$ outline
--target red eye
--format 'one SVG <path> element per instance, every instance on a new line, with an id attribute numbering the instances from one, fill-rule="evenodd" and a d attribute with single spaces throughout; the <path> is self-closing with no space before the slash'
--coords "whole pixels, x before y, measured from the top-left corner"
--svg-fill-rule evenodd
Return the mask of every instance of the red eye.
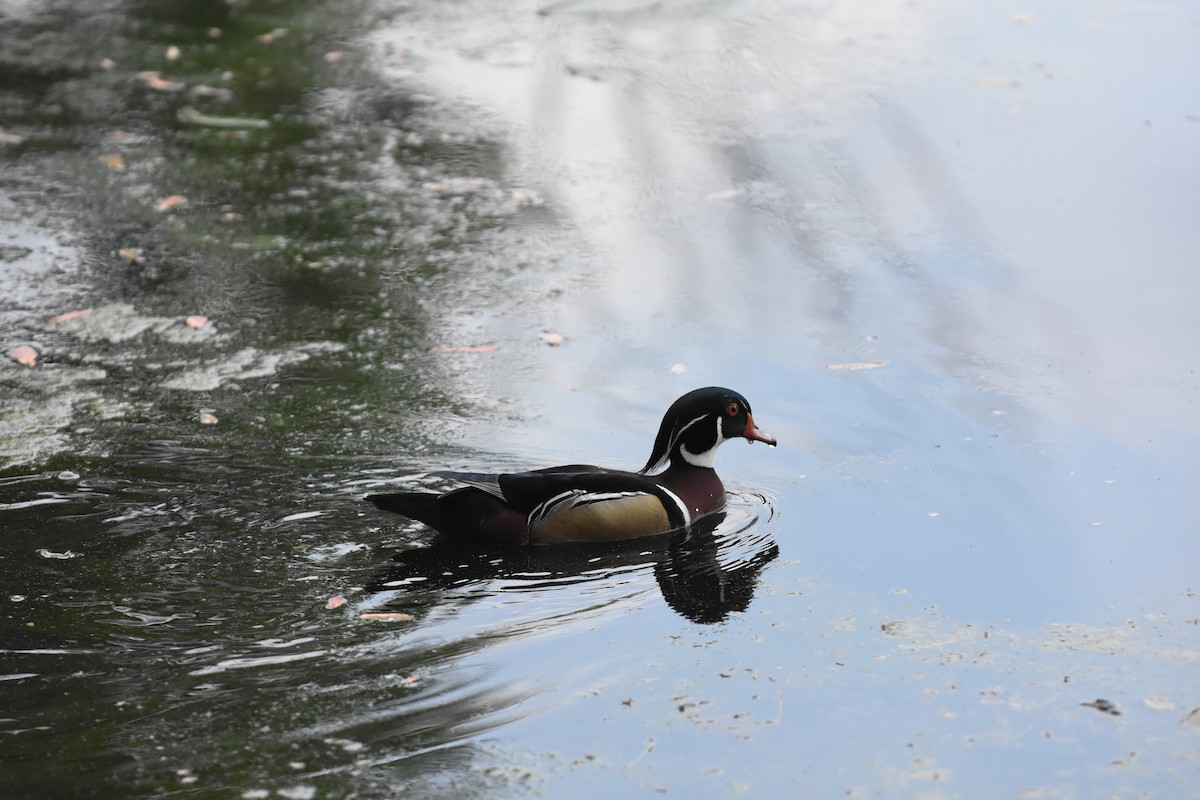
<path id="1" fill-rule="evenodd" d="M 732 402 L 727 406 L 726 411 L 729 416 L 736 416 L 739 411 L 739 406 L 737 402 Z"/>

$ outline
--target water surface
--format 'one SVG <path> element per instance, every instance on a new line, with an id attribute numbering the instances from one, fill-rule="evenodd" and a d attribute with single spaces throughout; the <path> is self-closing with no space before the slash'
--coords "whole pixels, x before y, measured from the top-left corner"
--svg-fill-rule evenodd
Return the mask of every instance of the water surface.
<path id="1" fill-rule="evenodd" d="M 1196 792 L 1200 694 L 1194 357 L 1198 194 L 1196 8 L 1189 4 L 980 9 L 957 3 L 603 2 L 470 3 L 11 4 L 1 31 L 0 317 L 5 346 L 34 345 L 38 366 L 0 363 L 0 783 L 5 797 L 779 796 L 1186 796 Z M 380 487 L 442 488 L 432 469 L 503 470 L 583 461 L 633 469 L 644 462 L 663 409 L 685 390 L 712 383 L 743 391 L 780 448 L 722 448 L 729 509 L 698 531 L 615 547 L 487 553 L 429 548 L 429 531 L 358 501 Z"/>

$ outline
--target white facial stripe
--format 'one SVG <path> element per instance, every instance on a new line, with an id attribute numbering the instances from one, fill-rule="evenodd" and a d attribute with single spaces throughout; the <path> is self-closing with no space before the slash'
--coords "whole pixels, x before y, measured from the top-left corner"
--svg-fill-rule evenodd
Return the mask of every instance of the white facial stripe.
<path id="1" fill-rule="evenodd" d="M 709 414 L 705 414 L 693 419 L 675 431 L 662 457 L 650 468 L 643 471 L 652 473 L 657 471 L 668 462 L 676 444 L 687 429 L 704 419 Z M 689 460 L 686 448 L 682 448 L 685 459 Z M 720 419 L 718 416 L 717 421 L 719 431 Z"/>
<path id="2" fill-rule="evenodd" d="M 679 429 L 672 438 L 671 444 L 674 445 L 688 428 L 704 419 L 709 414 L 705 414 L 690 421 Z M 718 429 L 719 431 L 720 418 L 717 418 L 718 424 Z"/>
<path id="3" fill-rule="evenodd" d="M 652 469 L 646 470 L 654 473 L 671 459 L 671 454 L 682 435 L 692 426 L 704 419 L 708 414 L 702 414 L 678 429 L 671 438 L 671 443 L 667 445 L 667 451 L 662 456 Z M 685 461 L 690 464 L 695 462 L 691 460 L 691 455 L 685 447 L 680 447 Z M 716 429 L 718 429 L 718 435 L 720 435 L 721 423 L 720 417 L 716 417 Z"/>

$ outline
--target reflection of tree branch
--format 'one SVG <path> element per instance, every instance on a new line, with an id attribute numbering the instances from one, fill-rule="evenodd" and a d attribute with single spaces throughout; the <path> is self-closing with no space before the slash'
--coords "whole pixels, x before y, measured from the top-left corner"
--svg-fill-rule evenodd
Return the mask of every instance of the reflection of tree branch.
<path id="1" fill-rule="evenodd" d="M 720 622 L 732 612 L 744 610 L 750 604 L 760 571 L 779 554 L 779 548 L 768 535 L 754 541 L 753 555 L 730 560 L 732 545 L 747 543 L 743 537 L 719 538 L 714 534 L 726 517 L 723 512 L 704 518 L 690 528 L 655 537 L 627 542 L 570 545 L 542 548 L 528 547 L 486 551 L 462 545 L 446 539 L 437 539 L 429 546 L 401 552 L 394 557 L 395 562 L 366 586 L 367 592 L 400 591 L 396 606 L 411 614 L 414 605 L 438 605 L 441 598 L 438 593 L 485 582 L 508 579 L 528 580 L 533 573 L 545 580 L 578 583 L 605 580 L 618 571 L 651 566 L 665 600 L 672 609 L 698 623 Z"/>

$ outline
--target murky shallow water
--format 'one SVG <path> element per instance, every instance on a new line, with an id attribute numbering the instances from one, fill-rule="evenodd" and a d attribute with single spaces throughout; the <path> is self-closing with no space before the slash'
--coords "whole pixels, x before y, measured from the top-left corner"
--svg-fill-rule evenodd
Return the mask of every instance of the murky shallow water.
<path id="1" fill-rule="evenodd" d="M 286 797 L 702 795 L 1189 796 L 1198 788 L 1197 460 L 1193 370 L 1196 161 L 1190 6 L 981 11 L 950 5 L 809 6 L 790 3 L 480 3 L 273 8 L 79 5 L 14 8 L 5 63 L 26 77 L 3 88 L 5 346 L 36 345 L 39 366 L 0 365 L 5 476 L 0 484 L 0 786 L 5 797 Z M 504 469 L 580 461 L 637 467 L 665 405 L 688 388 L 713 382 L 743 390 L 780 449 L 725 447 L 720 460 L 732 502 L 714 529 L 626 546 L 492 554 L 428 550 L 428 533 L 357 500 L 379 485 L 429 485 L 433 468 Z M 175 211 L 153 210 L 174 194 L 190 198 Z"/>

